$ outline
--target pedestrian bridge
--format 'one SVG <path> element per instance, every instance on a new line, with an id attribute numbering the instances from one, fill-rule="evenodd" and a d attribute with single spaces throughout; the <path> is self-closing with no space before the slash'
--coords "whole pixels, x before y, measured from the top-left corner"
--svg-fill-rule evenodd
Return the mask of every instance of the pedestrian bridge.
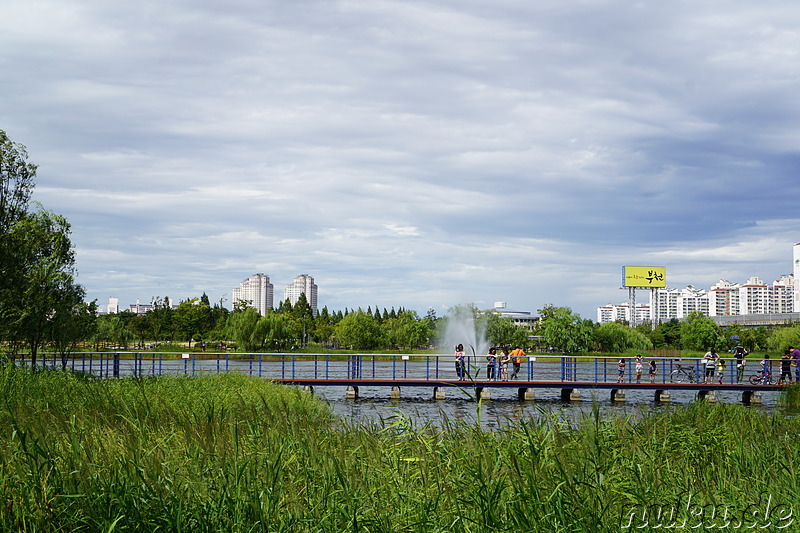
<path id="1" fill-rule="evenodd" d="M 726 368 L 709 383 L 704 382 L 705 367 L 702 359 L 646 358 L 638 379 L 635 358 L 623 358 L 624 367 L 620 378 L 618 357 L 526 355 L 517 370 L 509 363 L 507 377 L 492 378 L 485 357 L 467 356 L 465 362 L 466 377 L 458 379 L 453 354 L 323 354 L 263 353 L 259 354 L 118 352 L 95 352 L 68 354 L 40 354 L 36 365 L 85 373 L 102 377 L 142 377 L 158 375 L 192 375 L 228 372 L 244 373 L 291 385 L 303 386 L 313 391 L 316 386 L 343 387 L 346 398 L 357 398 L 361 387 L 385 387 L 392 397 L 399 398 L 404 388 L 429 387 L 433 399 L 445 399 L 447 389 L 467 390 L 474 398 L 491 399 L 491 389 L 515 389 L 520 400 L 534 400 L 536 389 L 558 389 L 563 400 L 579 400 L 581 391 L 608 390 L 610 401 L 624 401 L 626 390 L 652 391 L 654 401 L 669 401 L 671 391 L 694 391 L 699 398 L 715 401 L 717 391 L 739 391 L 744 403 L 760 403 L 762 391 L 781 391 L 786 385 L 752 384 L 750 380 L 761 368 L 758 360 L 747 361 L 743 375 L 738 376 L 734 359 L 724 359 Z M 16 364 L 30 365 L 30 358 L 23 354 L 13 358 Z M 656 363 L 656 372 L 651 376 L 648 369 L 651 359 Z"/>

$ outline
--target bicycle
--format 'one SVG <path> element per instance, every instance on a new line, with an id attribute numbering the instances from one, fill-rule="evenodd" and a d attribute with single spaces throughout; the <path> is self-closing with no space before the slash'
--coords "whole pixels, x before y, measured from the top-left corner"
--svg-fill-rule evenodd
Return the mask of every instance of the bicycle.
<path id="1" fill-rule="evenodd" d="M 673 383 L 685 383 L 683 382 L 696 383 L 694 368 L 690 366 L 686 366 L 676 363 L 675 366 L 676 367 L 670 374 L 670 381 Z"/>
<path id="2" fill-rule="evenodd" d="M 771 372 L 760 372 L 753 375 L 749 378 L 750 385 L 767 385 L 778 384 L 778 382 L 773 376 Z"/>

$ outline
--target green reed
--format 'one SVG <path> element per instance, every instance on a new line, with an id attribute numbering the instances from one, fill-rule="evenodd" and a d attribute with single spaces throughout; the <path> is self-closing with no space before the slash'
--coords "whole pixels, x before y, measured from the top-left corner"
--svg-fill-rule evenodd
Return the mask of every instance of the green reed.
<path id="1" fill-rule="evenodd" d="M 228 375 L 112 380 L 86 378 L 59 372 L 34 372 L 2 366 L 0 370 L 0 530 L 45 531 L 618 531 L 632 506 L 679 503 L 690 497 L 700 505 L 726 505 L 742 508 L 769 495 L 776 501 L 798 502 L 800 494 L 794 462 L 799 453 L 798 421 L 734 405 L 708 405 L 704 402 L 626 417 L 602 419 L 597 408 L 574 426 L 558 414 L 544 411 L 500 431 L 485 432 L 476 425 L 443 420 L 438 429 L 428 425 L 418 427 L 401 412 L 381 423 L 351 424 L 335 419 L 326 405 L 302 391 L 246 376 Z"/>

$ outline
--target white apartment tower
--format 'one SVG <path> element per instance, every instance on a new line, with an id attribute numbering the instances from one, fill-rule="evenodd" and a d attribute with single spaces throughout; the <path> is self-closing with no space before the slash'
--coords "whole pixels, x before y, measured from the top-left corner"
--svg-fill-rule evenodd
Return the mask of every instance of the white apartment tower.
<path id="1" fill-rule="evenodd" d="M 284 295 L 284 300 L 288 300 L 292 305 L 296 304 L 301 294 L 305 294 L 307 302 L 316 315 L 317 309 L 317 286 L 314 282 L 314 278 L 306 274 L 301 274 L 295 278 L 293 282 L 285 288 Z"/>
<path id="2" fill-rule="evenodd" d="M 239 301 L 246 302 L 248 306 L 255 308 L 261 315 L 265 315 L 269 309 L 273 308 L 273 285 L 271 284 L 268 276 L 262 273 L 258 273 L 247 278 L 240 283 L 240 286 L 232 289 L 232 302 L 234 305 Z"/>
<path id="3" fill-rule="evenodd" d="M 119 313 L 119 298 L 115 297 L 109 297 L 109 299 L 107 309 L 107 313 L 110 314 L 114 314 Z"/>
<path id="4" fill-rule="evenodd" d="M 713 286 L 709 292 L 709 316 L 717 316 L 738 315 L 742 314 L 740 311 L 739 284 L 732 283 L 726 280 L 721 280 Z"/>
<path id="5" fill-rule="evenodd" d="M 771 293 L 769 313 L 791 313 L 795 309 L 793 300 L 795 292 L 795 278 L 791 275 L 783 275 L 780 279 L 776 280 L 770 288 Z"/>

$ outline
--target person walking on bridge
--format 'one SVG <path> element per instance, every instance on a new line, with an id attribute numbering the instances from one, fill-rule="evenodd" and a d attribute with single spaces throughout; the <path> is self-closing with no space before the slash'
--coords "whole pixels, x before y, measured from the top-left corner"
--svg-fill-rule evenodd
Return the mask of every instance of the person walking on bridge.
<path id="1" fill-rule="evenodd" d="M 736 359 L 737 377 L 737 383 L 741 383 L 743 379 L 746 363 L 746 356 L 748 355 L 748 351 L 741 345 L 737 345 L 734 349 L 734 354 Z"/>
<path id="2" fill-rule="evenodd" d="M 486 357 L 487 361 L 487 380 L 496 380 L 496 373 L 497 357 L 495 348 L 490 348 L 490 349 Z"/>
<path id="3" fill-rule="evenodd" d="M 512 358 L 513 371 L 511 377 L 512 380 L 517 378 L 520 371 L 523 358 L 526 354 L 519 346 L 516 346 L 514 350 L 510 354 Z"/>
<path id="4" fill-rule="evenodd" d="M 715 350 L 716 349 L 711 348 L 704 356 L 705 366 L 705 376 L 704 383 L 713 383 L 716 365 L 719 357 Z"/>
<path id="5" fill-rule="evenodd" d="M 459 381 L 464 380 L 466 375 L 465 360 L 465 356 L 464 351 L 463 344 L 459 343 L 455 348 L 455 367 L 457 376 Z"/>

